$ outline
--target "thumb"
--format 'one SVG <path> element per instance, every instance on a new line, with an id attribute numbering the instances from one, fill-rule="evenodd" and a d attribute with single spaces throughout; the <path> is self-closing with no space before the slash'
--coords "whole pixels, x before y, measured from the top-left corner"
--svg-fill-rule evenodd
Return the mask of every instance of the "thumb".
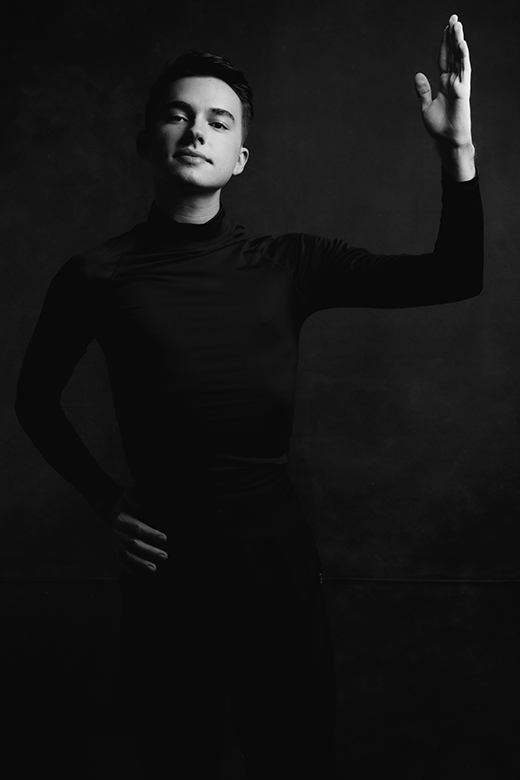
<path id="1" fill-rule="evenodd" d="M 432 93 L 430 84 L 426 76 L 422 73 L 417 73 L 415 76 L 415 89 L 421 103 L 421 109 L 424 111 L 432 103 Z"/>

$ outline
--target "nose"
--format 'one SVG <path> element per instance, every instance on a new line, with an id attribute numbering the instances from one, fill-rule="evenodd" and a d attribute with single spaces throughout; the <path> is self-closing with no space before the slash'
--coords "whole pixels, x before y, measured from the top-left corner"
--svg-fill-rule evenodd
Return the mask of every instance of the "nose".
<path id="1" fill-rule="evenodd" d="M 187 141 L 196 144 L 196 143 L 203 144 L 205 143 L 205 128 L 204 124 L 202 120 L 198 118 L 194 118 L 192 122 L 187 126 L 185 133 L 185 137 Z"/>

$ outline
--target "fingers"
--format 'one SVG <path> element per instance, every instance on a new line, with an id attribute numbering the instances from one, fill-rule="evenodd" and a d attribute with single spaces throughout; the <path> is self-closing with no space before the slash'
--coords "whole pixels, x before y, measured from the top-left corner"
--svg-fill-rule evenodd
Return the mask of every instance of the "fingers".
<path id="1" fill-rule="evenodd" d="M 470 72 L 469 49 L 464 37 L 463 27 L 456 14 L 449 17 L 448 25 L 444 28 L 439 59 L 439 66 L 441 73 L 449 73 L 453 74 L 462 81 Z"/>
<path id="2" fill-rule="evenodd" d="M 458 76 L 463 83 L 469 83 L 471 75 L 471 65 L 470 61 L 469 48 L 464 36 L 462 25 L 459 21 L 455 26 L 455 36 L 458 52 Z"/>
<path id="3" fill-rule="evenodd" d="M 148 571 L 155 572 L 159 564 L 166 561 L 168 556 L 162 545 L 168 540 L 165 534 L 126 512 L 119 512 L 112 522 L 112 533 L 115 551 L 122 566 L 132 574 Z"/>
<path id="4" fill-rule="evenodd" d="M 448 71 L 448 39 L 449 23 L 443 31 L 439 56 L 439 71 L 442 73 Z"/>
<path id="5" fill-rule="evenodd" d="M 447 51 L 448 57 L 448 65 L 447 70 L 451 73 L 455 73 L 458 77 L 459 73 L 459 60 L 460 60 L 457 42 L 457 27 L 461 26 L 457 19 L 457 15 L 452 15 L 449 21 L 447 31 L 447 39 L 448 47 Z"/>
<path id="6" fill-rule="evenodd" d="M 167 560 L 168 556 L 164 550 L 148 544 L 139 539 L 133 538 L 119 531 L 115 530 L 113 532 L 114 545 L 121 563 L 126 568 L 125 564 L 132 564 L 141 570 L 146 569 L 153 572 L 157 570 L 157 565 Z"/>
<path id="7" fill-rule="evenodd" d="M 458 76 L 459 66 L 458 46 L 457 37 L 462 35 L 462 26 L 458 20 L 457 15 L 452 15 L 448 21 L 448 25 L 444 28 L 439 60 L 440 73 L 456 73 Z"/>
<path id="8" fill-rule="evenodd" d="M 137 538 L 130 536 L 123 532 L 113 529 L 113 535 L 126 547 L 131 548 L 142 557 L 151 560 L 155 559 L 162 560 L 166 560 L 168 557 L 166 551 L 159 547 L 156 547 L 145 542 Z"/>
<path id="9" fill-rule="evenodd" d="M 153 542 L 163 542 L 167 540 L 166 534 L 146 524 L 134 516 L 126 512 L 119 512 L 114 520 L 113 527 L 133 537 L 144 539 Z"/>
<path id="10" fill-rule="evenodd" d="M 138 574 L 140 572 L 148 572 L 153 573 L 157 571 L 157 564 L 144 558 L 142 558 L 132 553 L 126 549 L 116 549 L 117 556 L 123 568 L 130 573 L 134 575 Z"/>

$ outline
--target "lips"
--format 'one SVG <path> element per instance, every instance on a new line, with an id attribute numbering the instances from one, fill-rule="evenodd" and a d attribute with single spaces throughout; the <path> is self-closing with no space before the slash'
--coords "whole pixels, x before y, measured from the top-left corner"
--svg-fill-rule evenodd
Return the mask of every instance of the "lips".
<path id="1" fill-rule="evenodd" d="M 198 158 L 203 160 L 207 162 L 210 162 L 206 156 L 199 152 L 192 149 L 186 148 L 187 149 L 182 149 L 175 153 L 174 156 L 176 158 L 182 157 L 193 158 Z"/>

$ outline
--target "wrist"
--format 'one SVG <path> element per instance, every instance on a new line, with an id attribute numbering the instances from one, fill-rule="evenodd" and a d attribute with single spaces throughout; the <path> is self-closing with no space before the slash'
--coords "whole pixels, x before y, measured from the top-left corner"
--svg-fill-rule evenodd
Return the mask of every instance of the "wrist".
<path id="1" fill-rule="evenodd" d="M 442 161 L 442 166 L 445 172 L 452 178 L 457 181 L 468 181 L 474 178 L 476 174 L 475 159 L 475 147 L 470 140 L 468 143 L 460 145 L 447 145 L 437 142 L 436 146 Z"/>
<path id="2" fill-rule="evenodd" d="M 107 525 L 110 522 L 112 511 L 115 506 L 124 492 L 124 488 L 119 486 L 114 483 L 93 501 L 92 500 L 92 505 L 97 513 Z"/>

